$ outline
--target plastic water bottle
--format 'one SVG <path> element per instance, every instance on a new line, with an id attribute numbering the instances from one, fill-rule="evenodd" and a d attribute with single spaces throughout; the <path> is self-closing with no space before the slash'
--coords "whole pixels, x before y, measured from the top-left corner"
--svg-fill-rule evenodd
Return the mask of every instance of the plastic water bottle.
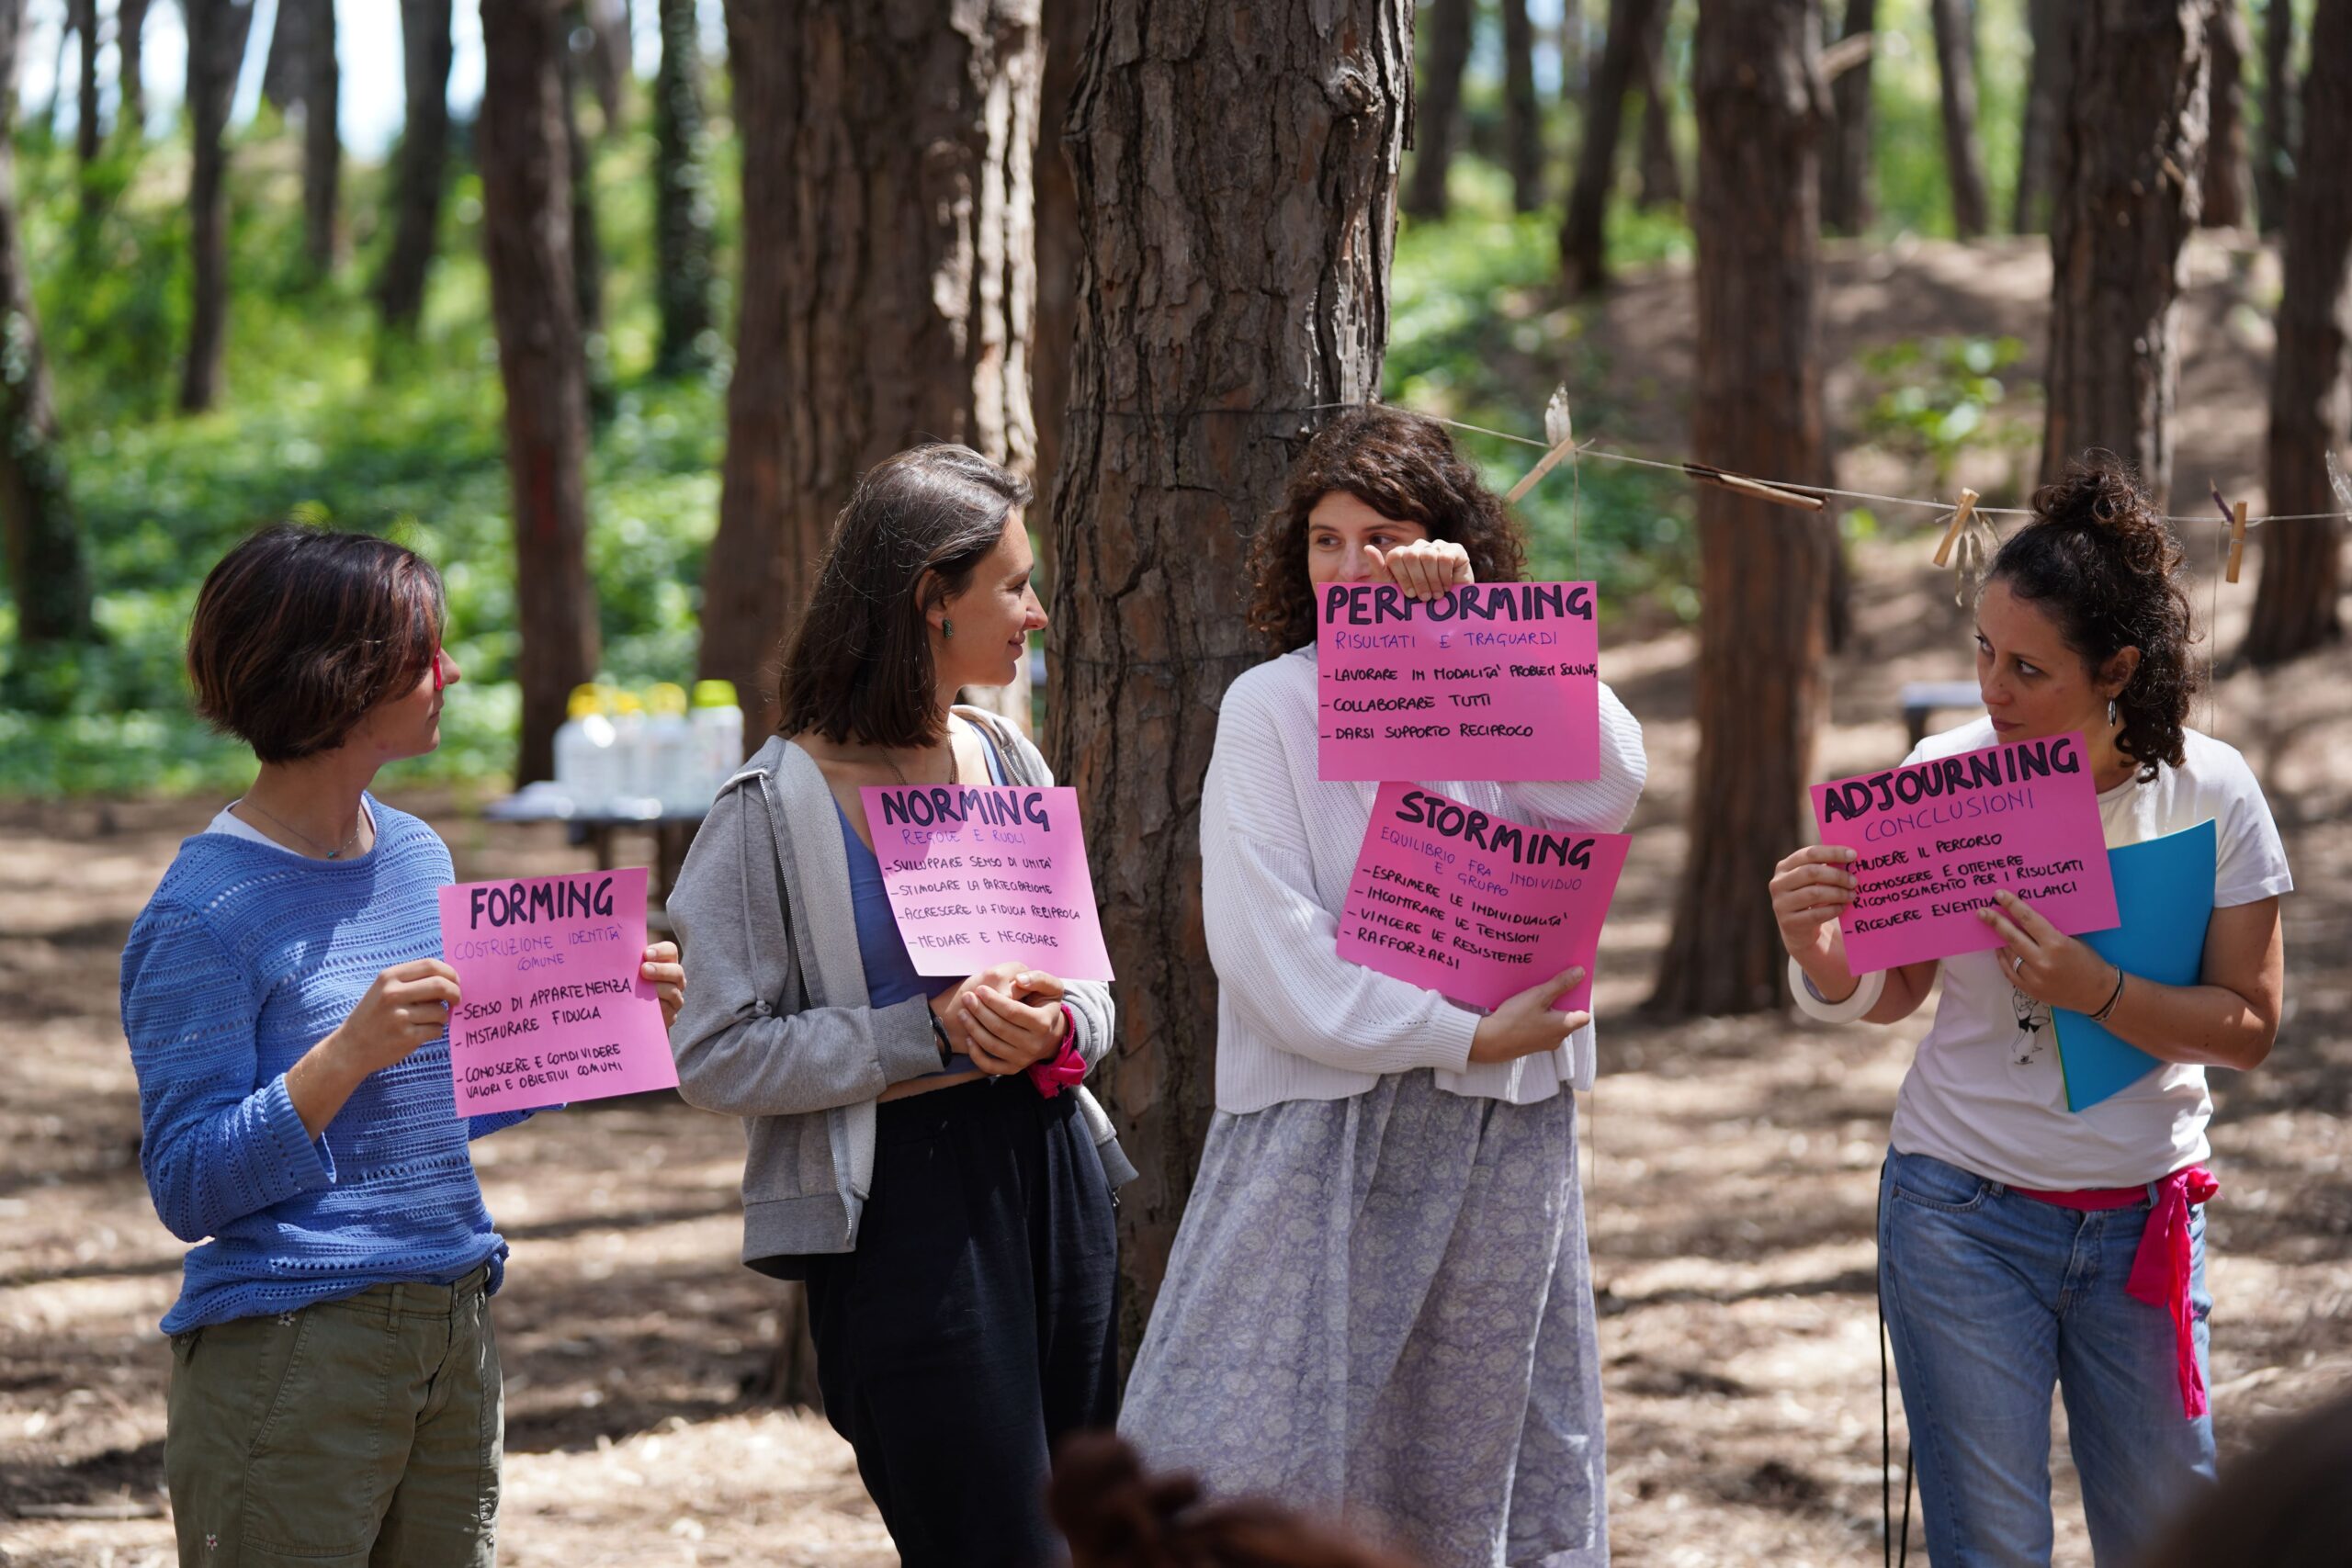
<path id="1" fill-rule="evenodd" d="M 694 682 L 690 723 L 696 740 L 701 784 L 696 807 L 707 806 L 722 784 L 739 770 L 744 759 L 742 728 L 743 717 L 732 682 L 707 678 Z"/>
<path id="2" fill-rule="evenodd" d="M 605 714 L 602 695 L 594 685 L 575 687 L 569 700 L 567 720 L 558 728 L 553 742 L 554 782 L 578 813 L 602 812 L 620 792 L 616 730 Z"/>
<path id="3" fill-rule="evenodd" d="M 687 718 L 687 694 L 676 684 L 662 682 L 650 688 L 645 700 L 648 712 L 643 739 L 646 794 L 659 800 L 665 812 L 694 811 L 707 804 L 707 797 L 695 798 L 702 782 L 695 735 Z"/>
<path id="4" fill-rule="evenodd" d="M 618 765 L 618 806 L 628 813 L 649 812 L 657 804 L 647 764 L 646 723 L 643 704 L 636 693 L 616 687 L 609 694 Z"/>

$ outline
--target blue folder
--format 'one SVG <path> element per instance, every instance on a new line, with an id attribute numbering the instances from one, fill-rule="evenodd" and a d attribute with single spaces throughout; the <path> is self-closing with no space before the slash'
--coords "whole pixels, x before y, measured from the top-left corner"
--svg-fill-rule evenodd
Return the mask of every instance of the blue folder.
<path id="1" fill-rule="evenodd" d="M 2125 974 L 2168 985 L 2186 986 L 2199 983 L 2207 929 L 2213 908 L 2217 864 L 2217 829 L 2211 819 L 2192 829 L 2109 852 L 2120 926 L 2079 938 Z M 2053 1026 L 2069 1111 L 2079 1112 L 2116 1094 L 2160 1065 L 2154 1057 L 2122 1041 L 2085 1014 L 2053 1009 Z"/>

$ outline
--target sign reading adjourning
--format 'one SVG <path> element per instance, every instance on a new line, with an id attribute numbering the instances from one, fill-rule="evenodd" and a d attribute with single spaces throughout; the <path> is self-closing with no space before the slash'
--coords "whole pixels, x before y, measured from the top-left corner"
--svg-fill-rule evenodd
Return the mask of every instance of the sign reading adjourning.
<path id="1" fill-rule="evenodd" d="M 1594 585 L 1588 581 L 1462 585 L 1429 600 L 1412 601 L 1392 584 L 1331 583 L 1318 589 L 1318 776 L 1325 780 L 1582 780 L 1600 776 L 1598 644 Z"/>
<path id="2" fill-rule="evenodd" d="M 2002 938 L 1976 917 L 2000 889 L 2011 891 L 2067 935 L 2114 928 L 2118 915 L 2097 797 L 2083 736 L 2076 734 L 2013 743 L 1812 786 L 1821 840 L 1855 849 L 1856 897 L 1841 919 L 1849 964 L 1857 974 L 2000 947 Z"/>
<path id="3" fill-rule="evenodd" d="M 1562 1011 L 1589 1008 L 1599 934 L 1630 845 L 1629 836 L 1537 828 L 1494 817 L 1416 787 L 1390 782 L 1377 796 L 1339 924 L 1337 953 L 1341 958 L 1431 989 L 1464 1004 L 1486 1010 L 1576 964 L 1585 968 L 1588 977 L 1555 1004 Z"/>

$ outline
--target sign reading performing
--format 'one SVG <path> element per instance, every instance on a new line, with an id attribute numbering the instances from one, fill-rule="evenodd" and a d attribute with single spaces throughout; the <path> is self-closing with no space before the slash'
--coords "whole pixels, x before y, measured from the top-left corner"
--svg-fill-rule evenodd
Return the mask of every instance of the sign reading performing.
<path id="1" fill-rule="evenodd" d="M 2081 733 L 2012 743 L 1811 787 L 1821 840 L 1855 850 L 1856 897 L 1841 917 L 1849 962 L 1856 974 L 1997 948 L 2003 941 L 1975 915 L 2002 889 L 2009 890 L 2069 936 L 2112 928 L 2120 923 L 2096 792 Z"/>
<path id="2" fill-rule="evenodd" d="M 458 971 L 461 999 L 451 1014 L 449 1035 L 456 1107 L 460 1115 L 529 1109 L 675 1087 L 678 1080 L 656 992 L 639 976 L 646 936 L 647 871 L 636 869 L 447 886 L 438 890 L 444 958 Z"/>
<path id="3" fill-rule="evenodd" d="M 1490 816 L 1416 787 L 1390 782 L 1377 796 L 1339 924 L 1338 953 L 1341 958 L 1431 989 L 1464 1005 L 1486 1010 L 1576 964 L 1586 969 L 1587 977 L 1555 1004 L 1563 1011 L 1589 1008 L 1600 931 L 1632 840 L 1627 835 L 1541 829 Z"/>
<path id="4" fill-rule="evenodd" d="M 1005 961 L 1021 964 L 1065 979 L 1114 979 L 1100 926 L 1074 789 L 1066 787 L 910 785 L 863 788 L 860 795 L 894 917 L 918 975 L 964 976 Z"/>
<path id="5" fill-rule="evenodd" d="M 1318 591 L 1318 775 L 1322 780 L 1584 780 L 1600 776 L 1598 649 L 1595 587 L 1590 581 L 1460 585 L 1430 600 L 1410 600 L 1394 584 L 1330 583 Z"/>

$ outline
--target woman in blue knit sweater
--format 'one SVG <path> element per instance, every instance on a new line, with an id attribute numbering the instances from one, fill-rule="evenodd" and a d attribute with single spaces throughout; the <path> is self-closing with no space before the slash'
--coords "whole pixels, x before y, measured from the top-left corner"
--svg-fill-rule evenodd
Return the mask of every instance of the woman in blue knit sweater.
<path id="1" fill-rule="evenodd" d="M 506 1250 L 483 1205 L 468 1143 L 528 1113 L 459 1119 L 454 1108 L 446 1032 L 458 976 L 441 958 L 435 890 L 453 879 L 448 850 L 424 822 L 376 801 L 367 788 L 381 765 L 434 750 L 446 691 L 459 673 L 441 646 L 446 604 L 437 573 L 413 551 L 368 536 L 281 525 L 262 530 L 226 556 L 203 583 L 191 627 L 187 661 L 200 712 L 252 746 L 261 764 L 253 786 L 183 847 L 131 931 L 122 960 L 122 1014 L 141 1090 L 143 1168 L 159 1216 L 188 1243 L 182 1293 L 162 1324 L 174 1346 L 165 1460 L 183 1564 L 488 1565 L 492 1560 L 502 1427 L 499 1362 L 484 1300 L 498 1289 Z M 684 984 L 673 945 L 647 948 L 642 971 L 674 1018 Z"/>

